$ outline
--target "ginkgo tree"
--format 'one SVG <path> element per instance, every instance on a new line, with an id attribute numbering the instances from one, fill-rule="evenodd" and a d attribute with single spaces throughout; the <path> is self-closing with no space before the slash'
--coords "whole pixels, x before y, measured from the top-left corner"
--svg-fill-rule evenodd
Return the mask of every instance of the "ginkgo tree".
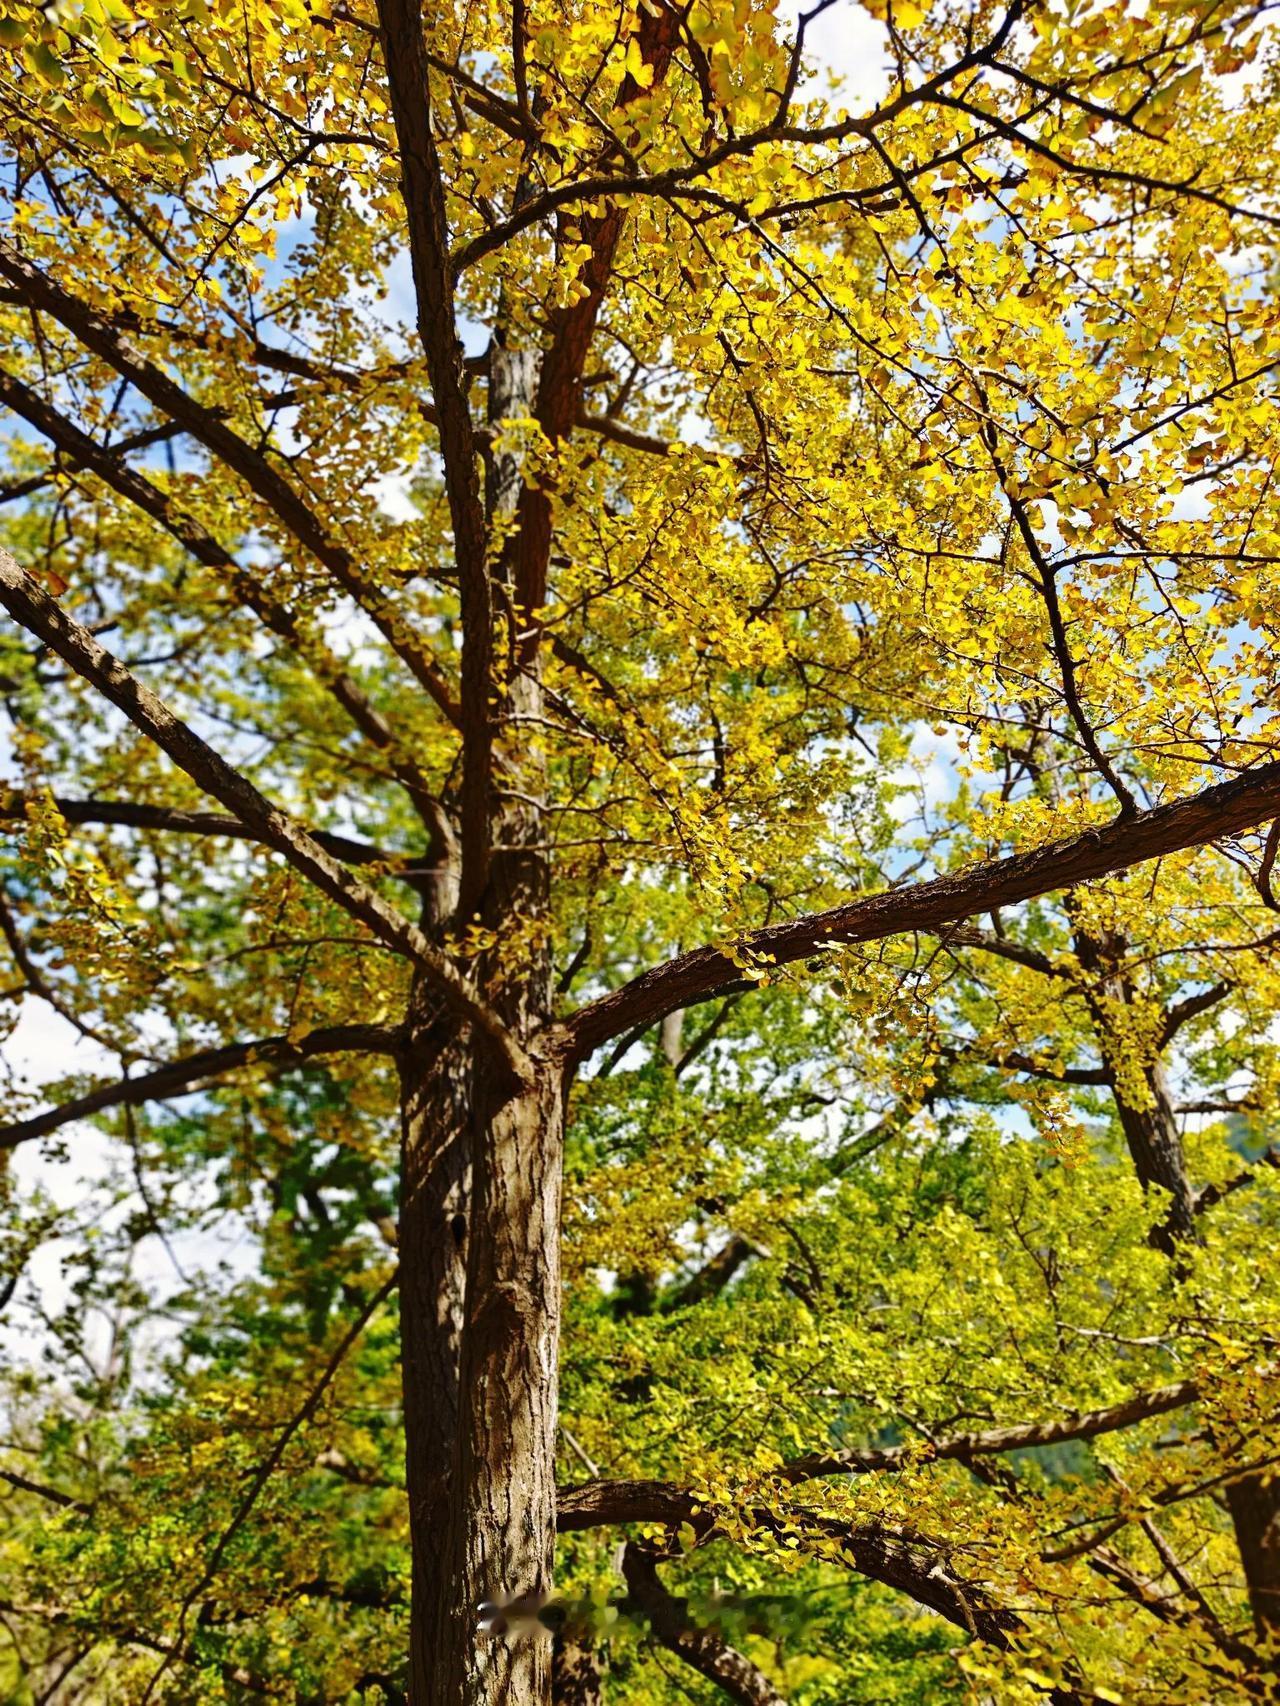
<path id="1" fill-rule="evenodd" d="M 407 1698 L 415 1704 L 667 1699 L 657 1650 L 740 1700 L 807 1699 L 850 1700 L 856 1666 L 839 1594 L 853 1572 L 871 1628 L 913 1603 L 951 1624 L 954 1652 L 921 1634 L 909 1688 L 1019 1700 L 1266 1698 L 1280 1629 L 1272 1171 L 1228 1143 L 1270 1110 L 1276 704 L 1277 56 L 1258 4 L 885 4 L 885 92 L 849 108 L 814 75 L 808 36 L 839 16 L 829 0 L 790 22 L 765 5 L 252 0 L 3 0 L 0 400 L 11 417 L 0 582 L 12 755 L 2 928 L 15 1001 L 47 1005 L 113 1068 L 14 1093 L 1 1142 L 72 1154 L 89 1118 L 116 1140 L 115 1220 L 81 1215 L 74 1298 L 53 1336 L 70 1366 L 90 1299 L 145 1314 L 131 1253 L 197 1226 L 201 1190 L 257 1230 L 255 1273 L 181 1298 L 180 1345 L 136 1380 L 113 1352 L 12 1431 L 14 1687 L 71 1698 Z M 12 1278 L 67 1217 L 40 1199 L 10 1233 Z M 922 738 L 939 741 L 946 811 L 903 784 Z M 780 1569 L 820 1610 L 765 1608 Z M 649 1636 L 614 1629 L 619 1598 Z"/>

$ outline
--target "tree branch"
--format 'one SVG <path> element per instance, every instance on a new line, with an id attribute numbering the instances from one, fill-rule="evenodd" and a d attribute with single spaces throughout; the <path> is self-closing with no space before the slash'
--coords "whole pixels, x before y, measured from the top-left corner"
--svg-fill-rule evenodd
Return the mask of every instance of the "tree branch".
<path id="1" fill-rule="evenodd" d="M 712 1630 L 696 1624 L 690 1616 L 687 1602 L 672 1595 L 659 1579 L 655 1555 L 633 1541 L 623 1549 L 622 1573 L 633 1605 L 644 1615 L 655 1638 L 743 1706 L 786 1706 L 786 1702 L 756 1665 Z"/>
<path id="2" fill-rule="evenodd" d="M 1118 1404 L 1051 1421 L 947 1437 L 937 1441 L 888 1448 L 817 1453 L 794 1459 L 775 1472 L 777 1479 L 792 1485 L 829 1474 L 889 1472 L 913 1461 L 970 1460 L 1024 1448 L 1099 1436 L 1187 1406 L 1199 1396 L 1196 1382 L 1186 1381 L 1136 1394 Z M 653 1481 L 597 1481 L 561 1490 L 558 1506 L 558 1524 L 563 1532 L 622 1522 L 680 1524 L 699 1514 L 693 1496 L 672 1483 Z"/>
<path id="3" fill-rule="evenodd" d="M 1271 1146 L 1263 1152 L 1252 1165 L 1219 1184 L 1210 1184 L 1203 1187 L 1197 1192 L 1192 1202 L 1192 1212 L 1198 1215 L 1239 1190 L 1256 1182 L 1262 1168 L 1280 1169 L 1280 1149 Z"/>
<path id="4" fill-rule="evenodd" d="M 123 461 L 119 450 L 103 447 L 16 377 L 0 369 L 0 399 L 51 442 L 158 523 L 202 565 L 226 575 L 236 596 L 274 633 L 307 662 L 372 746 L 390 755 L 392 771 L 406 789 L 422 817 L 438 840 L 447 846 L 451 834 L 442 810 L 419 770 L 400 756 L 392 727 L 321 642 L 303 635 L 294 616 L 270 596 L 257 577 L 245 571 L 231 552 L 219 543 L 201 524 L 175 504 L 167 492 Z"/>
<path id="5" fill-rule="evenodd" d="M 259 838 L 239 818 L 211 812 L 201 812 L 130 802 L 53 796 L 53 802 L 63 818 L 70 824 L 88 825 L 101 824 L 188 835 L 222 837 L 253 841 Z M 383 865 L 394 875 L 397 867 L 410 865 L 408 856 L 391 852 L 364 841 L 323 830 L 311 830 L 313 839 L 336 859 L 352 865 Z M 24 817 L 27 798 L 16 793 L 0 801 L 0 821 Z"/>
<path id="6" fill-rule="evenodd" d="M 84 303 L 30 263 L 8 240 L 0 237 L 0 275 L 10 280 L 28 307 L 51 314 L 86 348 L 110 364 L 146 398 L 245 482 L 297 541 L 316 558 L 374 622 L 389 645 L 448 718 L 455 723 L 459 715 L 449 685 L 434 658 L 402 622 L 383 593 L 365 582 L 348 550 L 331 537 L 316 515 L 266 457 L 228 426 L 220 411 L 207 407 L 147 359 L 107 317 Z"/>
<path id="7" fill-rule="evenodd" d="M 0 487 L 0 504 L 5 504 L 33 494 L 51 483 L 58 474 L 78 465 L 78 458 L 73 453 L 60 458 L 43 473 Z M 145 449 L 179 436 L 183 430 L 175 423 L 167 423 L 126 436 L 110 447 L 111 454 L 120 457 L 134 450 Z"/>
<path id="8" fill-rule="evenodd" d="M 27 989 L 46 1003 L 84 1037 L 108 1048 L 114 1047 L 114 1040 L 81 1019 L 50 982 L 28 951 L 9 906 L 4 890 L 0 886 L 0 935 L 4 938 L 17 968 L 26 981 Z"/>
<path id="9" fill-rule="evenodd" d="M 1121 817 L 1132 817 L 1138 813 L 1137 801 L 1103 750 L 1080 697 L 1078 685 L 1078 662 L 1073 656 L 1058 593 L 1055 568 L 1042 550 L 1024 502 L 1015 490 L 997 446 L 995 426 L 988 424 L 981 435 L 1025 548 L 1039 576 L 1039 587 L 1049 620 L 1052 650 L 1059 665 L 1064 701 L 1086 752 L 1117 800 Z M 985 411 L 988 403 L 981 387 L 977 388 Z"/>
<path id="10" fill-rule="evenodd" d="M 480 493 L 478 456 L 453 302 L 453 283 L 448 262 L 448 231 L 443 181 L 431 123 L 430 82 L 421 0 L 378 0 L 378 13 L 392 114 L 397 136 L 417 310 L 417 322 L 433 394 L 457 564 L 463 637 L 460 722 L 463 738 L 461 912 L 470 911 L 486 885 L 490 851 L 490 784 L 493 758 L 494 616 L 485 515 Z"/>
<path id="11" fill-rule="evenodd" d="M 762 1253 L 758 1246 L 739 1232 L 734 1232 L 720 1250 L 662 1301 L 663 1310 L 675 1310 L 690 1307 L 719 1295 L 728 1285 L 740 1268 L 748 1261 Z"/>
<path id="12" fill-rule="evenodd" d="M 777 1473 L 788 1485 L 830 1474 L 873 1472 L 898 1468 L 912 1462 L 953 1460 L 963 1462 L 1011 1451 L 1081 1439 L 1090 1439 L 1185 1407 L 1196 1400 L 1199 1389 L 1194 1381 L 1185 1381 L 1138 1393 L 1117 1404 L 1050 1421 L 952 1436 L 939 1440 L 878 1449 L 857 1449 L 811 1454 L 790 1461 Z"/>
<path id="13" fill-rule="evenodd" d="M 627 216 L 625 203 L 607 200 L 601 212 L 581 219 L 579 240 L 588 251 L 577 276 L 578 299 L 552 313 L 549 343 L 541 364 L 535 414 L 543 434 L 553 446 L 567 438 L 582 412 L 582 379 L 596 325 L 613 272 L 616 252 Z M 517 527 L 510 539 L 508 554 L 518 613 L 525 635 L 518 660 L 527 667 L 537 646 L 540 624 L 536 614 L 545 603 L 553 524 L 551 493 L 543 483 L 528 484 L 520 495 Z M 682 11 L 670 0 L 657 0 L 639 9 L 634 39 L 642 62 L 649 70 L 647 85 L 650 93 L 662 85 L 679 39 Z M 629 71 L 621 82 L 614 102 L 622 111 L 645 92 Z"/>
<path id="14" fill-rule="evenodd" d="M 1166 1012 L 1159 1036 L 1159 1046 L 1162 1050 L 1188 1021 L 1213 1007 L 1229 995 L 1235 986 L 1232 982 L 1223 980 L 1200 992 L 1188 996 L 1170 1006 Z"/>
<path id="15" fill-rule="evenodd" d="M 809 1523 L 825 1537 L 839 1538 L 843 1558 L 862 1574 L 904 1592 L 978 1638 L 1004 1648 L 1023 1623 L 1018 1614 L 995 1603 L 988 1590 L 953 1577 L 943 1546 L 872 1523 L 850 1524 L 818 1512 L 763 1505 L 740 1513 L 766 1531 L 793 1537 Z M 1187 1381 L 1137 1394 L 1121 1403 L 1060 1420 L 954 1436 L 927 1444 L 871 1450 L 810 1454 L 786 1464 L 776 1478 L 789 1484 L 830 1474 L 890 1471 L 921 1459 L 971 1462 L 1013 1450 L 1099 1436 L 1190 1405 L 1199 1394 L 1195 1382 Z M 673 1528 L 688 1524 L 702 1540 L 716 1533 L 718 1515 L 675 1484 L 649 1481 L 593 1481 L 559 1492 L 556 1523 L 562 1532 L 619 1524 L 658 1523 Z M 1071 1699 L 1070 1691 L 1054 1698 Z"/>
<path id="16" fill-rule="evenodd" d="M 992 1059 L 989 1064 L 999 1069 L 1016 1071 L 1050 1082 L 1105 1087 L 1111 1083 L 1111 1076 L 1105 1068 L 1067 1067 L 1056 1069 L 1041 1065 L 1031 1058 L 1019 1052 L 1013 1051 Z"/>
<path id="17" fill-rule="evenodd" d="M 417 963 L 456 1012 L 489 1040 L 511 1072 L 520 1080 L 529 1076 L 529 1065 L 514 1038 L 445 956 L 431 944 L 423 932 L 335 861 L 302 826 L 271 802 L 178 718 L 80 625 L 71 620 L 9 553 L 0 549 L 0 602 L 18 622 L 45 642 L 65 663 L 88 681 L 164 751 L 196 784 L 227 808 L 329 898 L 368 927 L 380 941 Z"/>
<path id="18" fill-rule="evenodd" d="M 1004 1648 L 1022 1623 L 1017 1614 L 993 1603 L 987 1590 L 952 1577 L 940 1546 L 915 1538 L 910 1540 L 875 1522 L 853 1524 L 818 1513 L 792 1509 L 782 1514 L 764 1506 L 742 1512 L 747 1521 L 763 1530 L 792 1540 L 807 1521 L 814 1532 L 839 1542 L 843 1560 L 860 1573 L 903 1592 L 974 1636 Z M 561 1532 L 640 1522 L 690 1527 L 703 1539 L 714 1534 L 716 1518 L 690 1494 L 672 1484 L 652 1482 L 594 1482 L 560 1492 L 556 1524 Z"/>
<path id="19" fill-rule="evenodd" d="M 72 1101 L 0 1129 L 0 1150 L 10 1149 L 76 1121 L 118 1106 L 136 1106 L 194 1092 L 232 1071 L 255 1064 L 293 1065 L 315 1057 L 350 1052 L 395 1055 L 401 1043 L 400 1029 L 371 1025 L 326 1026 L 296 1038 L 283 1035 L 218 1046 L 185 1056 L 139 1076 L 113 1080 Z"/>
<path id="20" fill-rule="evenodd" d="M 1013 0 L 990 39 L 911 88 L 904 86 L 869 113 L 842 117 L 822 126 L 793 125 L 772 120 L 743 135 L 727 137 L 686 164 L 655 173 L 598 174 L 558 184 L 520 204 L 509 217 L 461 245 L 452 258 L 454 271 L 459 273 L 567 205 L 619 196 L 668 196 L 685 184 L 707 177 L 730 158 L 748 156 L 758 148 L 788 141 L 811 147 L 856 138 L 867 139 L 907 109 L 935 98 L 950 83 L 965 77 L 998 53 L 1027 9 L 1027 0 Z M 667 65 L 646 53 L 642 42 L 642 57 L 656 69 L 652 87 L 659 83 Z M 636 86 L 629 76 L 620 87 L 619 104 L 636 93 Z M 641 25 L 649 13 L 647 7 L 640 10 Z M 889 184 L 873 187 L 876 195 Z M 678 38 L 673 32 L 670 51 Z"/>
<path id="21" fill-rule="evenodd" d="M 1020 965 L 1046 976 L 1062 978 L 1069 976 L 1067 971 L 1053 962 L 1049 956 L 1038 950 L 1011 939 L 972 927 L 952 927 L 939 934 L 942 947 L 949 949 L 955 946 L 970 947 Z"/>
<path id="22" fill-rule="evenodd" d="M 744 967 L 758 966 L 762 972 L 836 948 L 914 930 L 929 931 L 1004 906 L 1121 871 L 1159 856 L 1195 847 L 1253 827 L 1280 812 L 1280 762 L 1270 762 L 1186 798 L 999 860 L 982 863 L 967 871 L 852 901 L 824 912 L 769 926 L 741 938 L 728 950 L 706 945 L 653 968 L 579 1010 L 565 1024 L 571 1045 L 579 1059 L 625 1031 L 655 1022 L 674 1008 L 706 1000 L 741 982 Z"/>
<path id="23" fill-rule="evenodd" d="M 91 1508 L 87 1502 L 46 1484 L 35 1481 L 16 1472 L 0 1467 L 0 1479 L 19 1491 L 26 1492 L 60 1508 L 88 1512 Z"/>

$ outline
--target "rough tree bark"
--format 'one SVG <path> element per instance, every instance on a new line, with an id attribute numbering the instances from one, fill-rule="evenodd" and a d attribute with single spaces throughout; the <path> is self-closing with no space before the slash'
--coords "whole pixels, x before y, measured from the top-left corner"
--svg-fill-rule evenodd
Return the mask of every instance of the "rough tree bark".
<path id="1" fill-rule="evenodd" d="M 599 1652 L 586 1638 L 565 1629 L 556 1635 L 553 1648 L 552 1706 L 600 1706 L 603 1699 L 603 1678 Z"/>
<path id="2" fill-rule="evenodd" d="M 1243 1567 L 1256 1630 L 1261 1637 L 1280 1638 L 1280 1476 L 1256 1474 L 1241 1477 L 1227 1486 L 1226 1495 Z"/>
<path id="3" fill-rule="evenodd" d="M 436 1628 L 440 1588 L 452 1568 L 448 1540 L 453 1519 L 454 1456 L 458 1434 L 459 1363 L 465 1283 L 467 1215 L 470 1177 L 470 1053 L 456 1029 L 432 1015 L 419 990 L 414 993 L 414 1007 L 426 1006 L 423 1025 L 413 1027 L 401 1064 L 402 1143 L 399 1235 L 402 1380 L 406 1429 L 406 1467 L 412 1558 L 411 1630 Z M 424 1641 L 412 1640 L 410 1660 L 411 1699 L 431 1700 L 431 1657 Z"/>
<path id="4" fill-rule="evenodd" d="M 532 1086 L 515 1086 L 470 1055 L 461 1039 L 426 1030 L 406 1057 L 401 1232 L 402 1358 L 413 1557 L 410 1693 L 414 1706 L 493 1706 L 546 1700 L 549 1688 L 549 1637 L 536 1615 L 550 1590 L 555 1513 L 554 1462 L 559 1316 L 558 1238 L 562 1117 L 561 1070 L 551 1059 Z"/>
<path id="5" fill-rule="evenodd" d="M 536 1615 L 551 1589 L 555 1520 L 554 1468 L 559 1328 L 559 1226 L 565 1066 L 551 1033 L 552 985 L 545 925 L 549 891 L 542 807 L 543 768 L 536 741 L 527 737 L 543 709 L 539 653 L 522 642 L 530 626 L 497 532 L 516 515 L 522 489 L 518 459 L 505 451 L 488 458 L 484 498 L 486 549 L 473 571 L 489 579 L 493 650 L 506 659 L 484 715 L 510 736 L 495 742 L 480 824 L 463 801 L 461 846 L 449 863 L 448 895 L 435 901 L 432 925 L 457 937 L 476 926 L 475 972 L 487 999 L 531 1062 L 530 1076 L 519 1080 L 444 1015 L 428 988 L 422 992 L 428 1022 L 417 1028 L 405 1071 L 402 1266 L 408 1275 L 403 1359 L 414 1562 L 410 1671 L 413 1706 L 533 1706 L 550 1698 L 551 1637 Z M 488 354 L 489 423 L 533 414 L 538 361 L 495 340 Z"/>

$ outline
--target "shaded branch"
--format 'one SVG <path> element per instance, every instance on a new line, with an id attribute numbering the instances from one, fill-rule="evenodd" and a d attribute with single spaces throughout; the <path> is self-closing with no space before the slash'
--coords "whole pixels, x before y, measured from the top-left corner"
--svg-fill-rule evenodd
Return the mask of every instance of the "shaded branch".
<path id="1" fill-rule="evenodd" d="M 757 1245 L 740 1233 L 735 1232 L 714 1256 L 663 1300 L 663 1308 L 668 1310 L 689 1307 L 720 1294 L 746 1262 L 762 1253 Z"/>
<path id="2" fill-rule="evenodd" d="M 28 991 L 44 1001 L 84 1037 L 108 1048 L 114 1047 L 114 1040 L 80 1018 L 51 983 L 28 951 L 2 888 L 0 888 L 0 930 L 16 966 L 26 982 Z"/>
<path id="3" fill-rule="evenodd" d="M 1235 1661 L 1229 1671 L 1210 1661 L 1201 1660 L 1208 1672 L 1220 1676 L 1228 1686 L 1244 1688 L 1248 1698 L 1265 1699 L 1271 1697 L 1265 1678 L 1254 1676 L 1259 1659 L 1258 1653 L 1246 1643 L 1222 1631 L 1217 1619 L 1208 1619 L 1197 1605 L 1189 1611 L 1177 1605 L 1170 1595 L 1142 1579 L 1130 1565 L 1111 1549 L 1103 1547 L 1086 1559 L 1087 1566 L 1096 1574 L 1119 1589 L 1125 1596 L 1159 1622 L 1185 1628 L 1194 1628 L 1206 1634 L 1227 1657 Z"/>
<path id="4" fill-rule="evenodd" d="M 19 481 L 0 486 L 0 504 L 5 504 L 33 494 L 53 482 L 57 475 L 79 466 L 79 460 L 73 452 L 57 457 L 54 464 L 44 472 Z M 182 429 L 172 421 L 159 426 L 143 430 L 125 437 L 109 448 L 112 455 L 119 457 L 132 451 L 151 447 L 180 435 Z"/>
<path id="5" fill-rule="evenodd" d="M 727 451 L 720 451 L 707 446 L 669 439 L 643 432 L 609 416 L 580 409 L 574 423 L 580 429 L 593 433 L 606 440 L 647 455 L 666 457 L 677 451 L 702 461 L 741 463 L 742 458 Z"/>
<path id="6" fill-rule="evenodd" d="M 188 835 L 221 837 L 257 841 L 256 835 L 238 818 L 217 813 L 193 811 L 131 802 L 53 796 L 53 804 L 68 823 L 82 825 L 109 825 Z M 312 838 L 335 858 L 351 865 L 384 865 L 391 871 L 408 863 L 405 855 L 394 853 L 354 838 L 322 830 L 311 830 Z M 27 798 L 16 793 L 0 801 L 0 820 L 24 818 Z"/>
<path id="7" fill-rule="evenodd" d="M 570 203 L 596 201 L 616 196 L 668 196 L 697 179 L 706 177 L 731 158 L 749 155 L 761 147 L 787 141 L 813 146 L 856 138 L 867 139 L 907 109 L 936 98 L 947 84 L 962 78 L 997 55 L 1027 8 L 1027 0 L 1013 0 L 990 38 L 932 76 L 911 87 L 903 87 L 868 113 L 842 117 L 821 126 L 792 125 L 785 122 L 787 103 L 780 103 L 776 118 L 744 135 L 727 137 L 686 164 L 658 172 L 600 173 L 574 181 L 557 184 L 522 203 L 505 219 L 459 246 L 453 257 L 453 270 L 458 274 Z M 673 28 L 663 46 L 664 58 L 649 49 L 644 40 L 645 19 L 662 15 L 643 6 L 639 12 L 642 57 L 656 72 L 650 87 L 659 86 L 679 36 Z M 622 106 L 639 91 L 629 75 L 622 83 L 617 103 Z M 672 22 L 680 21 L 674 7 L 668 16 Z M 886 185 L 874 186 L 870 193 L 877 196 Z"/>
<path id="8" fill-rule="evenodd" d="M 197 1091 L 231 1071 L 254 1064 L 295 1064 L 315 1057 L 349 1052 L 395 1055 L 401 1043 L 400 1029 L 371 1025 L 347 1025 L 320 1028 L 296 1038 L 283 1035 L 224 1045 L 196 1052 L 140 1075 L 106 1083 L 71 1101 L 0 1129 L 0 1151 L 40 1137 L 73 1122 L 118 1106 L 137 1106 Z"/>
<path id="9" fill-rule="evenodd" d="M 743 1706 L 786 1706 L 786 1702 L 756 1665 L 712 1630 L 697 1624 L 690 1616 L 687 1602 L 671 1594 L 661 1582 L 653 1553 L 632 1541 L 623 1550 L 622 1572 L 633 1604 L 644 1616 L 655 1638 Z"/>
<path id="10" fill-rule="evenodd" d="M 617 247 L 628 215 L 625 205 L 606 200 L 601 208 L 581 220 L 578 240 L 586 251 L 575 280 L 577 298 L 551 312 L 548 341 L 540 367 L 534 415 L 542 432 L 552 447 L 567 439 L 582 412 L 583 375 L 599 315 L 613 275 Z M 506 546 L 506 566 L 514 592 L 521 632 L 517 657 L 523 668 L 532 664 L 541 636 L 541 611 L 547 602 L 547 578 L 552 546 L 553 516 L 551 492 L 543 481 L 534 481 L 520 492 L 516 527 Z M 638 10 L 634 43 L 648 74 L 643 87 L 628 70 L 615 96 L 615 109 L 622 112 L 648 90 L 650 94 L 662 86 L 677 44 L 683 14 L 671 0 L 654 0 Z"/>

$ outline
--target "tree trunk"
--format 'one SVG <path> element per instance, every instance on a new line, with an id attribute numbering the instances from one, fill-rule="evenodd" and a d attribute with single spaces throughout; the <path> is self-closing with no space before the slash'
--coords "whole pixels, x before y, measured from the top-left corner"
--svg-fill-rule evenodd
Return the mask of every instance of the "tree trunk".
<path id="1" fill-rule="evenodd" d="M 401 1252 L 407 1456 L 414 1574 L 410 1638 L 411 1706 L 548 1706 L 551 1692 L 551 1635 L 539 1615 L 551 1592 L 555 1526 L 555 1457 L 560 1307 L 560 1207 L 564 1105 L 564 1061 L 540 1043 L 552 1006 L 542 760 L 534 729 L 542 710 L 539 656 L 528 644 L 529 617 L 517 607 L 505 632 L 511 667 L 498 700 L 502 784 L 489 801 L 491 850 L 474 916 L 489 942 L 466 969 L 534 1064 L 532 1082 L 517 1083 L 477 1039 L 424 1024 L 406 1055 Z M 490 352 L 490 416 L 493 423 L 530 414 L 537 364 L 530 355 L 494 345 Z M 486 497 L 490 520 L 510 520 L 521 492 L 518 459 L 502 451 L 488 460 Z M 443 923 L 460 939 L 472 918 L 443 916 Z"/>
<path id="2" fill-rule="evenodd" d="M 1180 1134 L 1162 1068 L 1158 1062 L 1147 1072 L 1150 1108 L 1132 1109 L 1112 1083 L 1117 1109 L 1136 1170 L 1144 1185 L 1157 1184 L 1172 1194 L 1168 1213 L 1152 1240 L 1176 1262 L 1178 1246 L 1200 1240 L 1194 1214 L 1194 1195 L 1187 1175 Z M 1264 1472 L 1244 1475 L 1226 1487 L 1226 1496 L 1255 1625 L 1260 1635 L 1280 1635 L 1280 1477 Z"/>
<path id="3" fill-rule="evenodd" d="M 1136 1107 L 1125 1097 L 1108 1065 L 1108 1081 L 1135 1171 L 1144 1188 L 1155 1186 L 1169 1194 L 1167 1215 L 1152 1234 L 1152 1242 L 1171 1256 L 1180 1242 L 1198 1239 L 1194 1211 L 1194 1195 L 1187 1174 L 1179 1130 L 1164 1068 L 1158 1060 L 1145 1071 L 1149 1106 Z"/>
<path id="4" fill-rule="evenodd" d="M 552 1706 L 601 1706 L 603 1699 L 602 1674 L 599 1652 L 586 1637 L 564 1630 L 556 1636 L 553 1646 Z"/>
<path id="5" fill-rule="evenodd" d="M 555 1457 L 560 1301 L 559 1237 L 564 1097 L 562 1062 L 555 1055 L 539 1060 L 532 1084 L 516 1084 L 477 1043 L 438 1022 L 417 1032 L 403 1060 L 404 1138 L 400 1243 L 404 1396 L 413 1571 L 409 1696 L 412 1706 L 548 1706 L 551 1674 L 550 1634 L 538 1615 L 551 1592 L 555 1521 Z M 546 1007 L 545 957 L 536 950 L 499 996 L 507 1019 L 530 1047 Z M 527 868 L 502 862 L 494 890 L 512 903 Z"/>
<path id="6" fill-rule="evenodd" d="M 563 1096 L 558 1065 L 553 1062 L 530 1090 L 496 1085 L 486 1064 L 447 1048 L 424 1066 L 423 1082 L 412 1085 L 412 1060 L 406 1065 L 405 1188 L 401 1225 L 403 1371 L 413 1568 L 410 1670 L 411 1706 L 542 1706 L 550 1697 L 550 1634 L 537 1615 L 551 1592 L 555 1517 L 554 1469 L 560 1300 L 559 1237 Z M 470 1210 L 464 1220 L 467 1140 L 478 1134 Z M 466 1275 L 463 1313 L 460 1257 L 465 1245 Z"/>
<path id="7" fill-rule="evenodd" d="M 1145 1189 L 1154 1186 L 1167 1192 L 1171 1201 L 1164 1222 L 1152 1232 L 1152 1243 L 1172 1256 L 1180 1240 L 1195 1240 L 1194 1197 L 1186 1171 L 1179 1129 L 1162 1062 L 1157 1058 L 1144 1069 L 1147 1106 L 1140 1106 L 1136 1096 L 1126 1096 L 1110 1030 L 1108 1007 L 1132 1005 L 1137 995 L 1124 967 L 1125 939 L 1113 934 L 1091 935 L 1077 925 L 1073 936 L 1076 955 L 1093 982 L 1084 991 L 1107 1078 L 1137 1177 Z"/>
<path id="8" fill-rule="evenodd" d="M 468 1304 L 462 1363 L 463 1409 L 459 1483 L 455 1505 L 466 1541 L 461 1566 L 461 1606 L 482 1629 L 475 1670 L 457 1698 L 473 1706 L 522 1706 L 550 1698 L 550 1634 L 536 1616 L 551 1593 L 555 1522 L 555 1452 L 559 1334 L 559 1226 L 563 1111 L 560 1084 L 553 1080 L 498 1107 L 487 1125 L 491 1159 L 478 1186 L 468 1270 Z"/>
<path id="9" fill-rule="evenodd" d="M 459 1422 L 459 1366 L 464 1298 L 470 1161 L 469 1115 L 471 1064 L 463 1039 L 444 1023 L 416 1030 L 401 1065 L 402 1146 L 399 1239 L 402 1386 L 406 1435 L 406 1468 L 412 1557 L 410 1699 L 415 1703 L 445 1697 L 431 1693 L 429 1654 L 418 1633 L 435 1627 L 437 1596 L 453 1565 L 448 1544 L 453 1517 L 453 1474 Z"/>
<path id="10" fill-rule="evenodd" d="M 1227 1486 L 1226 1495 L 1244 1568 L 1250 1603 L 1257 1632 L 1261 1637 L 1280 1637 L 1280 1476 L 1273 1473 L 1269 1480 L 1264 1472 L 1243 1477 Z"/>

